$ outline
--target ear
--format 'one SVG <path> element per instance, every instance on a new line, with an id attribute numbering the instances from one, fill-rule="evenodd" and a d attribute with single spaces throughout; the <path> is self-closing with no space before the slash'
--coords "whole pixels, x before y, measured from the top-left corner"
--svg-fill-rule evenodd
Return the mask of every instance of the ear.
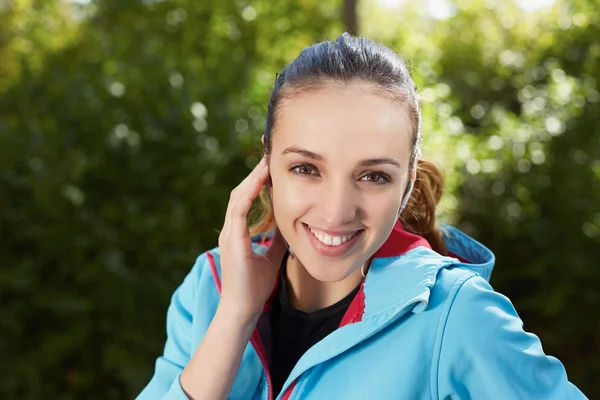
<path id="1" fill-rule="evenodd" d="M 265 144 L 265 140 L 264 133 L 261 137 L 261 142 L 264 148 Z"/>
<path id="2" fill-rule="evenodd" d="M 415 167 L 411 172 L 410 178 L 413 182 L 413 184 L 415 180 L 416 182 L 417 171 L 417 167 Z M 418 163 L 417 164 L 418 166 Z"/>

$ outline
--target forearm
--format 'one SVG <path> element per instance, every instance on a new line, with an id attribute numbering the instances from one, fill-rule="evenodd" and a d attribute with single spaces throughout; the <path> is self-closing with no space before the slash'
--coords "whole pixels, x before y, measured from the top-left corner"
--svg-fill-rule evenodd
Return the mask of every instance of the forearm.
<path id="1" fill-rule="evenodd" d="M 213 399 L 226 399 L 229 394 L 234 380 L 237 374 L 244 350 L 254 330 L 256 323 L 255 318 L 250 320 L 233 318 L 230 314 L 219 308 L 216 314 L 199 346 L 181 375 L 180 381 L 183 389 L 190 399 L 196 400 Z"/>

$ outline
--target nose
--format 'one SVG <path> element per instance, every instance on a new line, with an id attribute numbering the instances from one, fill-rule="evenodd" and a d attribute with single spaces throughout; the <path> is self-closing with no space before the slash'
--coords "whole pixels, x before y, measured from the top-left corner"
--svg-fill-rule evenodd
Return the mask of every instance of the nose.
<path id="1" fill-rule="evenodd" d="M 322 227 L 325 229 L 334 229 L 346 226 L 354 221 L 356 217 L 358 208 L 357 201 L 357 196 L 355 188 L 347 182 L 342 182 L 338 181 L 325 185 L 321 194 L 319 201 L 321 205 L 320 210 L 320 216 L 325 226 Z"/>

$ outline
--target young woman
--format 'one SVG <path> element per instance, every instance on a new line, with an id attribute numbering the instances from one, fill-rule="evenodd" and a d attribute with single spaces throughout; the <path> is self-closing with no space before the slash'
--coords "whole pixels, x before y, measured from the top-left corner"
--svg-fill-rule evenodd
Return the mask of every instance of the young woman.
<path id="1" fill-rule="evenodd" d="M 164 399 L 532 399 L 584 399 L 584 395 L 568 381 L 564 366 L 555 358 L 544 354 L 538 337 L 522 330 L 522 323 L 510 301 L 488 284 L 495 257 L 488 249 L 455 228 L 436 226 L 434 215 L 443 188 L 441 174 L 433 165 L 420 159 L 421 115 L 417 90 L 403 61 L 389 49 L 370 40 L 343 34 L 334 42 L 324 42 L 308 47 L 278 75 L 269 104 L 264 142 L 265 157 L 239 186 L 232 191 L 218 247 L 199 256 L 192 270 L 174 294 L 167 315 L 167 340 L 163 355 L 157 359 L 154 377 L 137 399 L 143 400 Z M 253 201 L 261 192 L 265 211 L 259 223 L 248 230 L 247 217 Z"/>

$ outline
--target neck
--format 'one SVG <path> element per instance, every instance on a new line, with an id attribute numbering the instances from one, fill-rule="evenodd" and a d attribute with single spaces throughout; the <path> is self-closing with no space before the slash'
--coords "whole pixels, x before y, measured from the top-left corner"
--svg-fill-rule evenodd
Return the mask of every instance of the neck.
<path id="1" fill-rule="evenodd" d="M 322 282 L 317 280 L 310 275 L 297 257 L 288 257 L 286 267 L 286 276 L 291 305 L 296 309 L 305 312 L 313 312 L 331 306 L 344 298 L 358 286 L 363 278 L 360 268 L 354 271 L 345 278 L 340 281 L 334 282 Z"/>

